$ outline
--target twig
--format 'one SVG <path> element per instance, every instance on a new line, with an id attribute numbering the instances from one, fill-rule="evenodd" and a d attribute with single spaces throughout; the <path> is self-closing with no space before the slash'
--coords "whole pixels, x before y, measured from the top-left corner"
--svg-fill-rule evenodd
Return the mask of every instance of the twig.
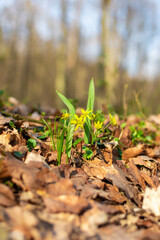
<path id="1" fill-rule="evenodd" d="M 1 111 L 2 115 L 6 117 L 11 117 L 17 120 L 22 120 L 30 122 L 38 123 L 42 125 L 46 125 L 40 120 L 36 120 L 31 118 L 21 116 L 17 114 L 12 113 L 8 113 L 4 111 Z"/>

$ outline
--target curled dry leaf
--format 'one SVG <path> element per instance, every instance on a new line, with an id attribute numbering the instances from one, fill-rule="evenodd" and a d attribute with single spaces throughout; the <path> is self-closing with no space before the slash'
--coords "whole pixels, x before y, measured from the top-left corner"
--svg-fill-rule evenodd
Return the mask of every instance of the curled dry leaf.
<path id="1" fill-rule="evenodd" d="M 45 161 L 45 158 L 42 156 L 36 153 L 32 152 L 28 152 L 25 160 L 25 163 L 31 166 L 35 166 L 36 167 L 37 165 L 39 169 L 39 165 L 41 167 L 51 168 L 50 167 Z"/>
<path id="2" fill-rule="evenodd" d="M 4 132 L 1 134 L 0 135 L 0 145 L 1 143 L 4 147 L 5 145 L 5 151 L 9 151 L 11 152 L 13 148 L 13 145 L 14 147 L 17 143 L 18 145 L 20 141 L 20 137 L 17 130 L 15 128 L 12 132 L 10 131 Z"/>
<path id="3" fill-rule="evenodd" d="M 132 158 L 137 156 L 143 153 L 145 149 L 145 145 L 143 144 L 139 144 L 135 147 L 129 148 L 123 151 L 122 155 L 122 159 L 127 162 L 129 161 L 129 158 Z"/>
<path id="4" fill-rule="evenodd" d="M 93 177 L 99 179 L 104 179 L 106 175 L 106 169 L 108 165 L 103 161 L 97 158 L 95 158 L 95 160 L 90 161 L 86 161 L 85 165 L 84 163 L 82 167 L 82 168 L 87 175 L 91 177 Z"/>
<path id="5" fill-rule="evenodd" d="M 82 189 L 81 193 L 81 197 L 82 196 L 86 198 L 95 199 L 103 199 L 103 201 L 105 200 L 109 201 L 113 203 L 124 203 L 126 200 L 126 198 L 119 193 L 118 189 L 114 188 L 116 187 L 111 187 L 104 191 L 104 190 L 97 189 L 95 188 L 91 185 L 87 186 L 87 185 Z"/>
<path id="6" fill-rule="evenodd" d="M 160 157 L 160 146 L 156 146 L 153 148 L 149 148 L 149 146 L 146 150 L 148 156 L 152 158 L 155 158 L 153 157 L 158 158 Z"/>
<path id="7" fill-rule="evenodd" d="M 150 187 L 155 188 L 156 186 L 154 182 L 151 177 L 146 174 L 146 173 L 142 171 L 141 174 L 141 175 L 144 180 Z"/>
<path id="8" fill-rule="evenodd" d="M 0 204 L 1 206 L 10 207 L 15 205 L 16 203 L 15 198 L 13 193 L 9 187 L 1 183 L 0 184 Z"/>
<path id="9" fill-rule="evenodd" d="M 8 152 L 3 160 L 2 159 L 1 165 L 0 178 L 3 179 L 12 179 L 12 181 L 24 190 L 30 189 L 34 187 L 35 185 L 35 178 L 38 170 L 37 169 L 28 167 L 28 166 L 19 160 L 18 160 L 9 153 Z"/>
<path id="10" fill-rule="evenodd" d="M 138 183 L 141 187 L 143 191 L 144 190 L 146 186 L 145 183 L 144 179 L 143 179 L 139 170 L 134 163 L 132 159 L 127 165 L 129 167 L 128 169 L 133 178 L 135 178 L 135 180 L 137 181 L 137 185 Z"/>
<path id="11" fill-rule="evenodd" d="M 137 188 L 132 185 L 132 184 L 127 181 L 127 179 L 124 174 L 122 170 L 117 166 L 116 166 L 113 164 L 112 166 L 108 167 L 108 171 L 105 178 L 113 183 L 116 187 L 122 191 L 123 190 L 126 197 L 132 200 L 140 207 L 141 207 L 141 197 L 139 192 Z"/>
<path id="12" fill-rule="evenodd" d="M 151 176 L 152 175 L 156 175 L 157 173 L 157 166 L 154 159 L 147 157 L 149 156 L 142 155 L 140 156 L 139 156 L 135 158 L 131 158 L 131 159 L 134 163 L 136 166 L 140 166 L 141 168 L 142 171 L 145 168 L 149 170 Z"/>

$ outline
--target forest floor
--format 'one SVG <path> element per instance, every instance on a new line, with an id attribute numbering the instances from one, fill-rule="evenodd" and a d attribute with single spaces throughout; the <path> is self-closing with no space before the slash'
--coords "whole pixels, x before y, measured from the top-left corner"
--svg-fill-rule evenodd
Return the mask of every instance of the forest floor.
<path id="1" fill-rule="evenodd" d="M 103 140 L 100 145 L 94 146 L 93 155 L 91 159 L 85 159 L 81 146 L 82 142 L 77 144 L 77 148 L 72 148 L 71 157 L 66 165 L 66 154 L 62 153 L 61 164 L 57 166 L 57 151 L 51 149 L 49 136 L 40 140 L 38 129 L 42 129 L 45 126 L 39 121 L 42 117 L 42 112 L 45 112 L 45 119 L 49 119 L 53 120 L 56 115 L 61 113 L 49 108 L 32 109 L 11 99 L 12 104 L 8 106 L 2 106 L 0 117 L 0 239 L 3 240 L 34 240 L 87 240 L 91 239 L 96 240 L 160 240 L 160 190 L 159 186 L 160 180 L 160 115 L 153 115 L 142 121 L 140 117 L 135 115 L 129 116 L 122 122 L 117 115 L 117 126 L 110 126 L 110 131 L 115 138 L 120 137 L 118 145 L 114 144 L 114 141 L 107 141 Z M 36 142 L 36 146 L 29 147 L 28 140 L 33 138 Z M 83 131 L 78 131 L 74 133 L 74 139 L 79 134 L 83 135 Z M 109 121 L 107 113 L 104 120 Z M 123 122 L 123 132 L 120 130 Z M 30 119 L 36 119 L 37 121 L 33 121 Z"/>

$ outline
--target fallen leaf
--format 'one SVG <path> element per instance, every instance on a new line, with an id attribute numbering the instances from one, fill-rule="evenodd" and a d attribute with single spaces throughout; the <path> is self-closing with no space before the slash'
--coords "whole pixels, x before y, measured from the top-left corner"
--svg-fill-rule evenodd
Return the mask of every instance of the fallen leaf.
<path id="1" fill-rule="evenodd" d="M 1 183 L 0 184 L 0 205 L 7 207 L 10 207 L 15 205 L 16 203 L 15 198 L 13 193 L 9 187 Z"/>
<path id="2" fill-rule="evenodd" d="M 60 179 L 59 181 L 53 184 L 48 184 L 46 187 L 46 192 L 51 196 L 69 195 L 75 195 L 76 193 L 76 191 L 72 182 L 70 179 Z"/>
<path id="3" fill-rule="evenodd" d="M 112 166 L 108 167 L 108 170 L 105 178 L 113 183 L 118 189 L 123 190 L 127 198 L 131 199 L 133 201 L 140 207 L 141 207 L 141 197 L 137 188 L 133 186 L 130 182 L 128 182 L 123 172 L 119 167 L 114 164 Z"/>
<path id="4" fill-rule="evenodd" d="M 95 234 L 97 230 L 97 228 L 101 225 L 106 224 L 108 221 L 108 216 L 104 211 L 100 210 L 97 208 L 94 208 L 90 209 L 83 214 L 81 218 L 81 229 L 84 231 L 89 233 L 89 235 Z"/>
<path id="5" fill-rule="evenodd" d="M 52 213 L 65 212 L 77 214 L 80 214 L 89 208 L 89 203 L 85 198 L 74 195 L 61 195 L 57 197 L 48 198 L 50 197 L 42 197 L 45 205 L 46 207 L 46 211 Z"/>
<path id="6" fill-rule="evenodd" d="M 129 158 L 132 158 L 137 156 L 144 152 L 145 148 L 145 145 L 143 144 L 139 144 L 135 147 L 129 148 L 123 151 L 122 154 L 122 159 L 127 162 L 129 161 Z"/>
<path id="7" fill-rule="evenodd" d="M 108 165 L 101 160 L 97 158 L 91 161 L 86 161 L 86 164 L 83 164 L 82 168 L 86 174 L 90 177 L 94 177 L 98 179 L 104 179 L 106 175 L 106 167 L 108 167 Z"/>
<path id="8" fill-rule="evenodd" d="M 19 160 L 18 160 L 9 153 L 6 153 L 6 155 L 2 161 L 1 163 L 0 170 L 0 179 L 9 179 L 11 178 L 13 182 L 23 189 L 25 190 L 33 188 L 35 185 L 35 178 L 38 171 L 38 169 L 28 167 L 26 164 Z"/>
<path id="9" fill-rule="evenodd" d="M 156 216 L 160 216 L 160 186 L 156 189 L 154 189 L 146 188 L 144 195 L 143 203 L 142 208 L 145 210 L 153 212 Z"/>
<path id="10" fill-rule="evenodd" d="M 37 166 L 39 168 L 45 167 L 49 169 L 51 167 L 45 162 L 45 158 L 42 156 L 36 153 L 32 152 L 28 152 L 25 160 L 25 163 L 29 165 L 30 166 L 36 167 Z"/>
<path id="11" fill-rule="evenodd" d="M 127 165 L 128 166 L 128 170 L 129 172 L 132 176 L 132 177 L 136 179 L 138 185 L 139 184 L 141 186 L 142 190 L 144 190 L 146 186 L 145 183 L 144 179 L 143 179 L 139 170 L 134 163 L 134 161 L 132 160 L 130 160 Z"/>

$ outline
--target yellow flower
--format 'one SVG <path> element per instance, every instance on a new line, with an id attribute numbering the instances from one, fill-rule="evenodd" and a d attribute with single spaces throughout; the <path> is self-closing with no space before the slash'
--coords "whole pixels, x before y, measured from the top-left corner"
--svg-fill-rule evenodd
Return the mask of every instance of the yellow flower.
<path id="1" fill-rule="evenodd" d="M 113 125 L 117 125 L 117 119 L 116 121 L 115 116 L 113 116 L 110 114 L 109 113 L 110 121 Z"/>
<path id="2" fill-rule="evenodd" d="M 94 127 L 98 130 L 102 128 L 103 123 L 99 121 L 98 121 L 94 123 Z"/>
<path id="3" fill-rule="evenodd" d="M 92 119 L 95 120 L 96 116 L 93 112 L 92 115 Z"/>
<path id="4" fill-rule="evenodd" d="M 68 113 L 63 113 L 61 119 L 65 119 L 65 120 L 69 118 L 70 116 L 70 114 Z"/>
<path id="5" fill-rule="evenodd" d="M 82 117 L 78 117 L 75 113 L 75 116 L 74 117 L 76 118 L 71 120 L 71 124 L 75 124 L 76 126 L 75 131 L 80 127 L 82 130 L 84 128 L 83 123 L 84 125 L 84 119 Z"/>
<path id="6" fill-rule="evenodd" d="M 85 123 L 86 119 L 87 118 L 91 119 L 90 114 L 92 111 L 91 109 L 90 111 L 88 110 L 85 111 L 84 109 L 81 109 L 82 114 L 81 117 L 84 121 Z"/>

